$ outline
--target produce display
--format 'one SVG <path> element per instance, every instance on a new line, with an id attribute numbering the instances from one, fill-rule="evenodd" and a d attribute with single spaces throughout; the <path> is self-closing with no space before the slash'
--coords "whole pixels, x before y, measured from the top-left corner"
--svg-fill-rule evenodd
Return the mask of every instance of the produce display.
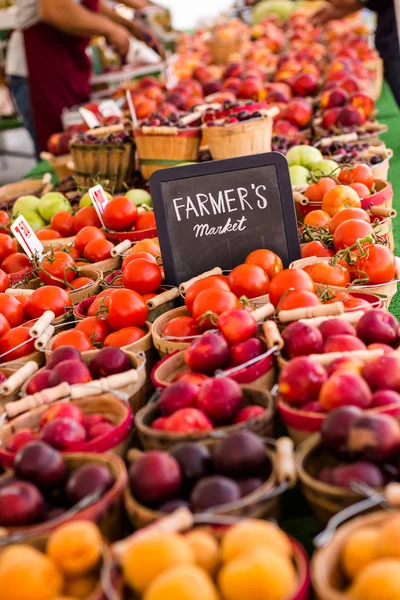
<path id="1" fill-rule="evenodd" d="M 283 0 L 264 0 L 251 9 L 253 22 L 223 16 L 209 28 L 178 36 L 176 54 L 166 60 L 166 73 L 126 82 L 107 95 L 123 110 L 123 116 L 102 117 L 97 99 L 82 107 L 98 118 L 98 128 L 78 122 L 48 139 L 49 161 L 60 176 L 58 184 L 0 190 L 0 475 L 0 600 L 310 600 L 314 591 L 320 600 L 397 600 L 400 596 L 399 571 L 400 323 L 389 307 L 397 291 L 400 267 L 393 239 L 393 189 L 387 177 L 392 152 L 378 137 L 384 130 L 376 104 L 382 83 L 382 64 L 361 14 L 314 28 L 308 8 Z M 284 175 L 290 202 L 271 214 L 274 221 L 296 219 L 299 240 L 287 239 L 287 253 L 269 237 L 234 236 L 228 239 L 234 258 L 228 268 L 213 238 L 195 240 L 190 251 L 199 262 L 186 279 L 171 276 L 171 253 L 167 251 L 165 224 L 159 222 L 159 198 L 149 179 L 156 170 L 201 163 L 205 177 L 188 176 L 191 186 L 206 181 L 217 160 L 262 154 L 271 150 L 280 152 L 276 165 L 279 193 Z M 236 210 L 225 187 L 202 203 L 199 187 L 176 218 L 209 217 Z M 237 190 L 245 220 L 251 199 Z M 228 169 L 217 173 L 230 186 L 237 174 Z M 275 205 L 276 191 L 271 184 L 264 207 Z M 182 242 L 170 229 L 171 245 Z M 248 187 L 257 191 L 257 176 Z"/>

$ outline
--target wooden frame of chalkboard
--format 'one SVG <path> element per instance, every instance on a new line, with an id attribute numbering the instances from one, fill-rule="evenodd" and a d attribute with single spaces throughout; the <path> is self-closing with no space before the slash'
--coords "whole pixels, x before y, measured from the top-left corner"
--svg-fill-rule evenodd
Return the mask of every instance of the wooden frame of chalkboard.
<path id="1" fill-rule="evenodd" d="M 296 216 L 287 161 L 283 155 L 277 152 L 266 153 L 218 161 L 213 161 L 159 170 L 150 177 L 150 187 L 167 284 L 177 285 L 216 266 L 228 271 L 241 263 L 251 251 L 260 248 L 269 248 L 281 257 L 285 266 L 301 257 Z M 234 210 L 239 212 L 229 216 Z"/>

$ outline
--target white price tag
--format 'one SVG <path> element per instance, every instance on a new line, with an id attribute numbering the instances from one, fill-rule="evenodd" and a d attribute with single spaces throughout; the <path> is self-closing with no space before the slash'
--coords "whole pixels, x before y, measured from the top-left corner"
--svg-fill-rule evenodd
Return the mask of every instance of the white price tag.
<path id="1" fill-rule="evenodd" d="M 131 119 L 133 124 L 133 128 L 136 129 L 138 125 L 138 121 L 135 109 L 132 98 L 131 90 L 127 90 L 126 93 L 126 97 L 131 116 Z"/>
<path id="2" fill-rule="evenodd" d="M 97 118 L 94 113 L 82 107 L 78 109 L 81 116 L 85 122 L 87 126 L 91 129 L 95 128 L 101 125 L 100 121 Z"/>
<path id="3" fill-rule="evenodd" d="M 35 257 L 41 260 L 43 255 L 43 245 L 23 216 L 21 214 L 11 226 L 11 230 L 19 243 L 30 260 Z"/>
<path id="4" fill-rule="evenodd" d="M 104 100 L 99 106 L 99 110 L 103 117 L 107 118 L 108 117 L 123 117 L 123 113 L 122 111 L 114 100 Z"/>
<path id="5" fill-rule="evenodd" d="M 88 193 L 89 193 L 91 199 L 97 213 L 101 222 L 104 227 L 103 217 L 103 213 L 105 208 L 109 201 L 102 186 L 99 184 L 89 189 Z"/>

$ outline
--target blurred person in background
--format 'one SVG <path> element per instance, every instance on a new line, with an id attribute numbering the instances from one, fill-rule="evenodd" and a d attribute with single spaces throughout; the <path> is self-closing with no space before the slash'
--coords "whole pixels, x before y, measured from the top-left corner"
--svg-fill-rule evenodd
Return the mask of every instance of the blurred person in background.
<path id="1" fill-rule="evenodd" d="M 327 0 L 321 8 L 313 15 L 312 20 L 315 25 L 323 25 L 331 20 L 340 19 L 363 8 L 367 8 L 377 13 L 378 22 L 375 37 L 375 44 L 384 64 L 384 74 L 386 79 L 399 106 L 400 106 L 400 51 L 396 17 L 394 4 L 394 0 Z"/>
<path id="2" fill-rule="evenodd" d="M 63 109 L 88 102 L 90 97 L 91 64 L 86 51 L 92 36 L 104 36 L 109 44 L 124 57 L 128 53 L 131 36 L 135 37 L 161 53 L 161 48 L 152 34 L 136 21 L 129 21 L 116 13 L 111 6 L 103 0 L 16 0 L 18 29 L 14 32 L 10 42 L 7 73 L 11 89 L 26 126 L 35 141 L 36 156 L 46 148 L 48 138 L 53 134 L 62 130 L 61 116 Z M 149 3 L 144 0 L 123 0 L 124 4 L 132 8 L 142 8 Z"/>

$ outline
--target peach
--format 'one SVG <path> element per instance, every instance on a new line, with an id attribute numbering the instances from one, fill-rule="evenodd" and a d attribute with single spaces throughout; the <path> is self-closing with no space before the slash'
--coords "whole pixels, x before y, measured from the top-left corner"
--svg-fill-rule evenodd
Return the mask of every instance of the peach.
<path id="1" fill-rule="evenodd" d="M 352 422 L 348 431 L 347 444 L 347 449 L 350 454 L 354 456 L 359 457 L 363 460 L 378 462 L 387 460 L 394 457 L 400 446 L 400 426 L 398 422 L 394 417 L 384 414 L 364 414 Z"/>
<path id="2" fill-rule="evenodd" d="M 322 108 L 327 109 L 339 107 L 345 105 L 348 99 L 348 95 L 346 91 L 338 87 L 332 89 L 326 90 L 322 93 L 321 97 L 320 104 Z"/>
<path id="3" fill-rule="evenodd" d="M 229 528 L 223 537 L 221 547 L 222 558 L 223 562 L 229 562 L 236 559 L 247 556 L 253 552 L 255 548 L 267 549 L 272 550 L 283 557 L 290 558 L 292 553 L 290 542 L 286 535 L 276 524 L 269 521 L 264 521 L 260 519 L 247 519 Z"/>
<path id="4" fill-rule="evenodd" d="M 168 598 L 175 600 L 218 600 L 219 596 L 214 584 L 209 576 L 199 567 L 192 565 L 180 565 L 170 569 L 158 576 L 145 593 L 143 600 L 165 600 Z"/>
<path id="5" fill-rule="evenodd" d="M 366 116 L 364 110 L 361 108 L 350 105 L 347 105 L 342 108 L 339 115 L 337 120 L 338 124 L 344 127 L 351 127 L 355 126 L 357 127 L 363 125 L 366 121 Z"/>
<path id="6" fill-rule="evenodd" d="M 370 527 L 363 527 L 358 530 L 352 532 L 344 542 L 342 550 L 341 561 L 342 566 L 346 574 L 350 579 L 354 579 L 366 566 L 378 557 L 378 548 L 380 536 L 380 532 L 378 528 Z"/>
<path id="7" fill-rule="evenodd" d="M 388 518 L 380 529 L 377 546 L 377 552 L 380 557 L 400 559 L 400 519 L 397 515 Z"/>
<path id="8" fill-rule="evenodd" d="M 344 371 L 337 371 L 322 386 L 319 396 L 319 400 L 322 407 L 325 411 L 329 411 L 341 406 L 355 406 L 361 408 L 368 408 L 372 402 L 372 394 L 370 388 L 361 376 L 355 373 Z"/>
<path id="9" fill-rule="evenodd" d="M 359 339 L 352 334 L 337 334 L 329 337 L 325 343 L 324 348 L 324 353 L 337 352 L 348 352 L 366 349 L 365 344 Z"/>
<path id="10" fill-rule="evenodd" d="M 303 404 L 310 401 L 316 400 L 320 392 L 321 388 L 327 379 L 327 374 L 325 368 L 306 357 L 296 357 L 282 368 L 279 378 L 279 392 L 282 398 L 287 402 L 291 404 Z"/>
<path id="11" fill-rule="evenodd" d="M 102 540 L 100 532 L 97 526 L 93 523 L 89 521 L 77 520 L 60 526 L 55 531 L 51 533 L 48 541 L 46 550 L 49 557 L 60 570 L 66 575 L 70 577 L 78 577 L 86 574 L 97 566 L 101 557 L 102 547 Z"/>
<path id="12" fill-rule="evenodd" d="M 351 105 L 361 109 L 364 111 L 366 117 L 369 117 L 374 109 L 374 102 L 372 98 L 368 95 L 361 92 L 359 92 L 352 95 L 350 99 L 350 103 Z"/>
<path id="13" fill-rule="evenodd" d="M 363 376 L 373 391 L 383 389 L 398 391 L 400 394 L 400 358 L 395 353 L 384 355 L 365 363 L 363 371 Z"/>
<path id="14" fill-rule="evenodd" d="M 97 578 L 93 575 L 85 575 L 87 576 L 72 579 L 68 579 L 65 584 L 65 592 L 70 596 L 79 599 L 86 600 L 95 588 L 98 582 Z"/>
<path id="15" fill-rule="evenodd" d="M 309 96 L 313 95 L 317 92 L 318 88 L 318 80 L 316 75 L 312 73 L 303 73 L 301 72 L 293 79 L 292 84 L 293 89 L 296 95 L 301 96 Z"/>
<path id="16" fill-rule="evenodd" d="M 215 575 L 220 563 L 220 548 L 215 538 L 210 532 L 198 529 L 192 531 L 185 535 L 185 540 L 191 548 L 197 564 L 212 576 Z"/>
<path id="17" fill-rule="evenodd" d="M 339 107 L 335 108 L 331 108 L 324 111 L 322 118 L 322 124 L 323 128 L 328 130 L 332 128 L 336 125 L 338 117 L 341 111 L 342 110 Z"/>
<path id="18" fill-rule="evenodd" d="M 357 600 L 392 600 L 400 598 L 400 559 L 382 559 L 373 562 L 365 567 L 359 574 L 351 587 L 348 591 L 348 597 Z"/>
<path id="19" fill-rule="evenodd" d="M 308 100 L 301 98 L 297 98 L 290 101 L 287 106 L 285 112 L 284 117 L 299 128 L 303 128 L 308 126 L 311 120 L 313 113 L 313 109 L 312 105 Z"/>

